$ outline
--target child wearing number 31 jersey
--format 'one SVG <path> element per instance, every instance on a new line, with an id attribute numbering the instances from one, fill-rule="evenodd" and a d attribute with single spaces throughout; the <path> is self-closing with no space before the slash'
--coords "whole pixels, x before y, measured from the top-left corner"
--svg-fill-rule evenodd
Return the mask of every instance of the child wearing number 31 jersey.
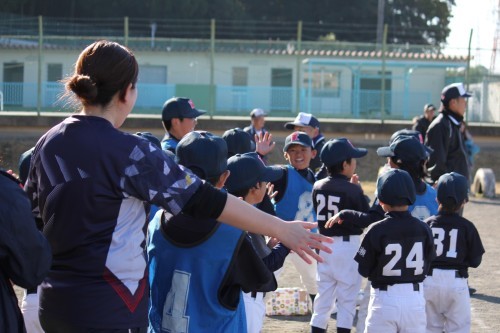
<path id="1" fill-rule="evenodd" d="M 466 219 L 457 214 L 468 200 L 468 190 L 467 179 L 458 173 L 452 172 L 441 176 L 438 181 L 437 190 L 437 196 L 439 204 L 439 213 L 429 218 L 425 221 L 432 229 L 437 257 L 432 261 L 430 270 L 424 284 L 427 319 L 427 333 L 451 332 L 455 333 L 470 332 L 471 320 L 470 298 L 467 281 L 468 275 L 468 267 L 478 267 L 485 251 L 478 232 L 474 225 Z"/>

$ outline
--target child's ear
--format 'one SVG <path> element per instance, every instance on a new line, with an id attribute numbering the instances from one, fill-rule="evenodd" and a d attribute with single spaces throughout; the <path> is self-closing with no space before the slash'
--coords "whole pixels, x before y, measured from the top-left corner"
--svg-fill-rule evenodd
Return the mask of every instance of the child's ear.
<path id="1" fill-rule="evenodd" d="M 318 153 L 316 149 L 311 148 L 311 156 L 313 160 L 315 158 L 317 154 Z"/>
<path id="2" fill-rule="evenodd" d="M 229 170 L 225 170 L 219 177 L 219 179 L 216 184 L 215 187 L 219 189 L 223 188 L 230 174 L 230 172 Z"/>
<path id="3" fill-rule="evenodd" d="M 285 160 L 289 161 L 289 156 L 287 152 L 284 152 L 284 156 Z"/>

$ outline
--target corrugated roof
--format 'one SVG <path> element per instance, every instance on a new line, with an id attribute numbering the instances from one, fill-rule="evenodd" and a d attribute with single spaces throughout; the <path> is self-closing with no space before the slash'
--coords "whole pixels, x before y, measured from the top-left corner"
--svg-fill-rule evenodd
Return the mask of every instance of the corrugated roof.
<path id="1" fill-rule="evenodd" d="M 231 41 L 215 41 L 215 53 L 258 54 L 274 56 L 294 56 L 298 55 L 306 57 L 312 56 L 317 57 L 355 58 L 359 59 L 366 58 L 372 59 L 382 58 L 382 50 L 361 50 L 339 49 L 313 48 L 305 48 L 299 51 L 294 46 L 278 45 L 271 43 L 267 47 L 265 41 L 257 41 L 253 43 L 246 42 L 241 44 Z M 155 46 L 151 47 L 151 40 L 141 41 L 130 41 L 129 46 L 135 51 L 166 52 L 187 52 L 191 53 L 196 52 L 210 52 L 210 40 L 173 40 L 155 41 Z M 438 61 L 452 61 L 462 62 L 467 61 L 467 56 L 453 55 L 447 55 L 438 53 L 405 51 L 406 50 L 391 50 L 385 52 L 385 59 L 402 59 Z M 58 40 L 55 42 L 45 42 L 43 46 L 45 50 L 80 50 L 92 42 L 91 40 L 83 40 L 70 39 L 66 40 Z M 0 38 L 0 48 L 5 49 L 38 49 L 38 42 L 33 40 L 12 39 Z M 325 47 L 324 43 L 320 43 L 318 47 Z"/>

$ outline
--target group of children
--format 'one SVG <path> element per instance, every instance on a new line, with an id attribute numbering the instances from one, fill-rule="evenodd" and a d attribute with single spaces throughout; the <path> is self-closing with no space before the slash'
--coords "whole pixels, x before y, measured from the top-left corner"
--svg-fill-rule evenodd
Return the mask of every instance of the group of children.
<path id="1" fill-rule="evenodd" d="M 265 197 L 272 198 L 276 215 L 285 220 L 317 221 L 319 233 L 335 239 L 330 245 L 332 253 L 321 253 L 325 261 L 309 266 L 298 258 L 294 262 L 313 300 L 311 332 L 326 332 L 333 308 L 337 307 L 337 333 L 350 332 L 354 322 L 358 295 L 363 277 L 368 278 L 367 289 L 358 314 L 357 332 L 468 332 L 470 328 L 470 302 L 467 286 L 467 268 L 479 266 L 484 250 L 478 232 L 472 223 L 456 214 L 467 201 L 468 183 L 464 177 L 456 173 L 445 174 L 440 178 L 436 189 L 425 183 L 425 164 L 430 152 L 412 131 L 399 131 L 392 137 L 389 146 L 378 148 L 377 155 L 387 158 L 387 164 L 377 181 L 376 201 L 370 208 L 356 173 L 356 159 L 367 155 L 367 149 L 354 147 L 347 138 L 339 138 L 328 141 L 319 153 L 314 150 L 309 136 L 303 132 L 295 131 L 285 139 L 284 156 L 289 164 L 285 166 L 266 166 L 245 132 L 235 129 L 225 133 L 223 139 L 206 132 L 191 132 L 180 141 L 176 151 L 177 162 L 189 168 L 199 177 L 253 205 L 259 205 Z M 149 277 L 151 289 L 150 327 L 153 332 L 224 331 L 261 332 L 265 313 L 265 293 L 277 289 L 276 275 L 291 251 L 274 238 L 268 242 L 263 235 L 247 233 L 214 220 L 201 224 L 192 217 L 159 211 L 148 227 L 148 244 Z M 317 152 L 320 156 L 328 177 L 317 180 L 308 166 Z M 361 309 L 368 307 L 366 321 Z M 365 227 L 369 228 L 362 239 Z"/>
<path id="2" fill-rule="evenodd" d="M 214 220 L 200 222 L 196 218 L 182 214 L 174 216 L 161 209 L 150 217 L 147 247 L 151 293 L 149 319 L 151 332 L 261 332 L 265 315 L 265 294 L 278 288 L 276 279 L 287 256 L 294 263 L 313 302 L 313 312 L 310 323 L 312 333 L 326 332 L 332 311 L 337 307 L 337 333 L 350 332 L 353 325 L 362 277 L 369 278 L 358 312 L 357 332 L 470 332 L 470 301 L 467 282 L 468 267 L 479 267 L 484 250 L 478 232 L 472 223 L 457 214 L 468 200 L 468 181 L 458 173 L 445 174 L 439 180 L 436 189 L 425 182 L 425 163 L 431 151 L 419 140 L 418 132 L 406 130 L 396 132 L 391 138 L 389 146 L 378 148 L 377 154 L 388 159 L 378 178 L 374 204 L 370 207 L 356 173 L 357 159 L 367 155 L 367 149 L 354 147 L 347 138 L 339 138 L 327 141 L 319 153 L 314 149 L 311 138 L 304 132 L 296 131 L 286 137 L 283 152 L 288 165 L 266 166 L 249 134 L 237 128 L 228 131 L 221 137 L 202 131 L 193 131 L 183 137 L 171 158 L 217 188 L 222 188 L 245 201 L 285 220 L 318 221 L 318 233 L 333 238 L 334 242 L 328 245 L 332 253 L 321 252 L 324 262 L 307 264 L 276 239 L 267 239 L 262 235 L 246 232 Z M 308 166 L 317 153 L 327 177 L 318 180 Z M 136 134 L 157 146 L 159 141 L 146 133 Z"/>

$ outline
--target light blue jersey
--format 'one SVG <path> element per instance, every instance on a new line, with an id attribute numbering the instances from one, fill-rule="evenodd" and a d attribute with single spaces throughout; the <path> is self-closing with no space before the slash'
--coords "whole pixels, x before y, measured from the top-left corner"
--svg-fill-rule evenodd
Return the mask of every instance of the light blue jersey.
<path id="1" fill-rule="evenodd" d="M 161 228 L 162 210 L 156 214 L 148 229 L 148 244 L 147 248 L 149 265 L 149 279 L 151 291 L 149 314 L 149 332 L 187 333 L 192 332 L 246 332 L 247 328 L 244 304 L 241 300 L 235 308 L 228 308 L 219 302 L 219 293 L 235 255 L 246 234 L 240 230 L 224 224 L 218 224 L 214 229 L 213 233 L 208 234 L 206 239 L 191 245 L 177 245 L 167 239 Z"/>

